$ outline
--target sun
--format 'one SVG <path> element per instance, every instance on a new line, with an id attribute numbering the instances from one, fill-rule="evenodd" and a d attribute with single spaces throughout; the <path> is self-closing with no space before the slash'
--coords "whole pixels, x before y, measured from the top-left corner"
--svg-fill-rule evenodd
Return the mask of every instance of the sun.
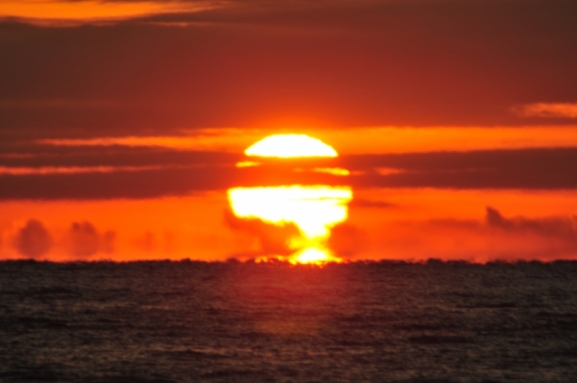
<path id="1" fill-rule="evenodd" d="M 335 149 L 321 141 L 315 138 L 302 134 L 277 134 L 266 137 L 257 142 L 245 150 L 246 156 L 271 157 L 285 158 L 308 157 L 337 157 L 338 155 Z"/>
<path id="2" fill-rule="evenodd" d="M 347 220 L 348 216 L 348 204 L 352 199 L 352 189 L 348 186 L 310 185 L 286 185 L 251 187 L 235 187 L 228 190 L 228 196 L 233 213 L 238 218 L 248 220 L 257 219 L 269 225 L 282 227 L 288 224 L 295 225 L 299 233 L 288 238 L 284 243 L 293 253 L 289 257 L 277 254 L 268 254 L 255 260 L 263 263 L 274 259 L 287 261 L 293 264 L 313 264 L 320 265 L 330 262 L 342 262 L 328 247 L 328 239 L 334 226 Z M 303 134 L 278 134 L 264 138 L 251 146 L 244 152 L 248 156 L 281 158 L 283 162 L 302 157 L 338 157 L 337 152 L 332 147 L 317 139 Z M 236 165 L 240 168 L 258 166 L 254 161 L 244 161 Z M 321 168 L 314 171 L 326 171 L 331 168 Z"/>

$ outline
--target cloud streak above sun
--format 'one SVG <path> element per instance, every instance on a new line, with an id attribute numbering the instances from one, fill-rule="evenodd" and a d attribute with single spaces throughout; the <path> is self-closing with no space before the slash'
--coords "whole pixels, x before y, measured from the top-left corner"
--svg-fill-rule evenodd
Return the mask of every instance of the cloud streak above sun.
<path id="1" fill-rule="evenodd" d="M 407 127 L 359 127 L 351 129 L 324 129 L 316 133 L 326 137 L 342 154 L 369 154 L 408 153 L 439 151 L 459 151 L 538 148 L 573 147 L 577 146 L 577 126 L 552 127 L 548 126 L 531 126 L 527 127 L 427 127 L 423 128 Z M 262 136 L 266 130 L 233 128 L 193 130 L 190 135 L 168 136 L 146 136 L 38 139 L 37 143 L 44 145 L 78 147 L 118 146 L 137 147 L 155 147 L 179 150 L 216 150 L 228 152 L 239 152 L 250 143 Z"/>

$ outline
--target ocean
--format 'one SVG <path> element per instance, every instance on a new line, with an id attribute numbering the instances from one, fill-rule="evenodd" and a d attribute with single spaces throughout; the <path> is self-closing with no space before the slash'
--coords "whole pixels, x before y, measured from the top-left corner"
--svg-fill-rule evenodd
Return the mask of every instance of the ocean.
<path id="1" fill-rule="evenodd" d="M 128 382 L 133 383 L 206 382 L 577 382 L 577 262 L 536 262 L 475 264 L 433 261 L 422 263 L 389 262 L 330 264 L 324 267 L 279 264 L 181 262 L 87 263 L 59 263 L 24 261 L 0 262 L 0 382 Z"/>

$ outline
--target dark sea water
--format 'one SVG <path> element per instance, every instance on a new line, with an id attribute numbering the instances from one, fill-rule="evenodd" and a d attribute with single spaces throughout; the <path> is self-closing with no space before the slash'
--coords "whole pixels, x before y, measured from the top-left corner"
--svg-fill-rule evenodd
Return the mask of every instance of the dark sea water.
<path id="1" fill-rule="evenodd" d="M 330 265 L 325 268 L 225 263 L 169 262 L 56 264 L 33 262 L 1 262 L 0 267 L 0 382 L 422 382 L 577 382 L 577 262 L 470 265 L 472 264 L 431 262 L 423 264 L 387 263 Z"/>

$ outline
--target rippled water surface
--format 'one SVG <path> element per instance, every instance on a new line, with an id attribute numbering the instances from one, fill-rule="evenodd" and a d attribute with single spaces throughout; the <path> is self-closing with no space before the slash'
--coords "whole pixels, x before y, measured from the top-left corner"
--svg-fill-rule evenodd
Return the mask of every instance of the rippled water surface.
<path id="1" fill-rule="evenodd" d="M 561 262 L 550 264 L 529 263 L 476 265 L 432 262 L 425 264 L 390 263 L 330 265 L 325 268 L 225 263 L 168 262 L 59 264 L 28 262 L 0 262 L 0 382 L 442 382 L 577 382 L 577 263 Z"/>

